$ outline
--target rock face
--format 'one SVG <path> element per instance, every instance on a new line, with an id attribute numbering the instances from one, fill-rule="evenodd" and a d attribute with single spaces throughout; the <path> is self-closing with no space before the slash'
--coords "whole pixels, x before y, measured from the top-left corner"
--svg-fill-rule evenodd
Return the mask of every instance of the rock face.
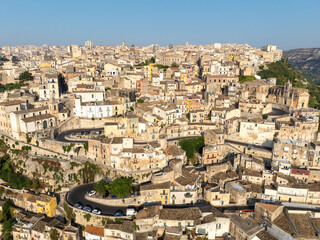
<path id="1" fill-rule="evenodd" d="M 293 49 L 285 51 L 284 50 L 284 55 L 288 57 L 289 63 L 290 63 L 295 67 L 299 68 L 304 69 L 316 75 L 320 76 L 320 48 L 303 48 L 299 49 Z"/>

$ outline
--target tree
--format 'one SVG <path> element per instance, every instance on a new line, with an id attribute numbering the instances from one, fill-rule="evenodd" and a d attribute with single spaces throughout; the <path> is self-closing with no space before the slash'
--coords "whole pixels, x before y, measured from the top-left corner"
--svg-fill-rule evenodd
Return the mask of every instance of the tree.
<path id="1" fill-rule="evenodd" d="M 190 121 L 190 113 L 187 113 L 186 116 L 189 121 Z"/>
<path id="2" fill-rule="evenodd" d="M 2 206 L 1 218 L 2 228 L 2 232 L 4 236 L 4 239 L 12 239 L 12 235 L 13 217 L 11 211 L 11 207 L 12 207 L 11 203 L 8 199 Z"/>
<path id="3" fill-rule="evenodd" d="M 171 65 L 171 67 L 179 67 L 179 65 L 175 62 L 174 61 Z"/>
<path id="4" fill-rule="evenodd" d="M 155 59 L 156 58 L 152 57 L 151 56 L 150 63 L 155 63 Z"/>
<path id="5" fill-rule="evenodd" d="M 38 179 L 34 178 L 32 182 L 33 188 L 34 189 L 36 189 L 40 187 L 40 183 Z"/>
<path id="6" fill-rule="evenodd" d="M 33 78 L 32 74 L 27 71 L 24 72 L 19 75 L 19 81 L 22 82 L 29 81 L 33 80 Z"/>
<path id="7" fill-rule="evenodd" d="M 264 120 L 268 119 L 268 115 L 267 114 L 263 114 L 262 116 Z"/>
<path id="8" fill-rule="evenodd" d="M 128 196 L 132 189 L 132 185 L 133 181 L 132 178 L 119 178 L 108 184 L 106 186 L 107 191 L 111 192 L 111 194 L 116 196 L 118 198 L 123 198 Z"/>
<path id="9" fill-rule="evenodd" d="M 144 100 L 143 99 L 139 99 L 138 98 L 137 103 L 144 103 Z"/>
<path id="10" fill-rule="evenodd" d="M 199 137 L 195 139 L 194 138 L 184 139 L 179 141 L 179 145 L 180 145 L 182 149 L 186 151 L 187 158 L 190 160 L 190 159 L 194 158 L 194 154 L 195 152 L 202 153 L 202 150 L 205 145 L 204 142 L 204 137 Z"/>
<path id="11" fill-rule="evenodd" d="M 50 239 L 53 240 L 57 240 L 59 238 L 59 234 L 57 230 L 56 229 L 52 229 L 51 233 L 50 234 Z"/>
<path id="12" fill-rule="evenodd" d="M 105 180 L 103 179 L 101 180 L 95 184 L 94 188 L 97 192 L 99 194 L 102 196 L 106 193 L 107 190 L 106 185 L 107 184 Z"/>
<path id="13" fill-rule="evenodd" d="M 240 75 L 239 78 L 239 83 L 247 82 L 248 81 L 253 81 L 257 79 L 253 76 L 248 76 Z"/>
<path id="14" fill-rule="evenodd" d="M 87 183 L 95 181 L 94 180 L 95 175 L 101 172 L 101 168 L 98 166 L 87 161 L 83 164 L 83 168 L 79 170 L 80 176 L 82 177 L 83 183 Z"/>

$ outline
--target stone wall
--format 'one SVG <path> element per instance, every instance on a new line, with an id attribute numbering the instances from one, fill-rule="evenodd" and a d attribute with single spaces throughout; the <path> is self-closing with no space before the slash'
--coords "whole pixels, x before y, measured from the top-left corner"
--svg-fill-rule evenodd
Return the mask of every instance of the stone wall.
<path id="1" fill-rule="evenodd" d="M 55 134 L 59 134 L 62 132 L 75 129 L 82 129 L 99 128 L 103 128 L 105 123 L 105 120 L 103 119 L 93 119 L 95 120 L 85 118 L 73 117 L 71 117 L 71 118 L 65 121 L 55 128 L 54 131 Z"/>
<path id="2" fill-rule="evenodd" d="M 123 216 L 124 217 L 107 216 L 99 215 L 87 212 L 83 210 L 78 209 L 70 205 L 68 205 L 71 209 L 72 207 L 73 212 L 75 215 L 75 222 L 84 226 L 90 225 L 93 226 L 100 227 L 104 227 L 107 222 L 111 220 L 115 221 L 118 219 L 123 219 L 127 217 Z"/>
<path id="3" fill-rule="evenodd" d="M 85 198 L 86 199 L 90 201 L 98 203 L 104 205 L 111 206 L 126 207 L 131 205 L 138 206 L 142 204 L 143 203 L 141 200 L 141 196 L 136 196 L 128 198 L 116 199 L 111 199 L 109 198 L 105 199 L 91 196 L 91 197 L 86 195 Z"/>

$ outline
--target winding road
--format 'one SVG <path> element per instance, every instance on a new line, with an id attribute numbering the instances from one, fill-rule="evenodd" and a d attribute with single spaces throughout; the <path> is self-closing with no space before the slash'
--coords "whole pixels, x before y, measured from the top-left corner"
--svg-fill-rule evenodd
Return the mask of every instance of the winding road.
<path id="1" fill-rule="evenodd" d="M 73 206 L 77 203 L 79 203 L 83 206 L 89 205 L 92 209 L 96 208 L 100 209 L 102 213 L 101 215 L 109 216 L 113 216 L 117 210 L 121 210 L 125 215 L 126 211 L 126 207 L 120 207 L 108 206 L 96 203 L 85 199 L 85 195 L 90 191 L 93 190 L 94 186 L 95 183 L 90 183 L 88 184 L 80 185 L 74 188 L 66 195 L 66 199 L 67 203 Z"/>
<path id="2" fill-rule="evenodd" d="M 65 137 L 68 136 L 72 134 L 78 134 L 82 132 L 83 131 L 98 131 L 105 130 L 102 128 L 92 128 L 90 129 L 75 129 L 62 132 L 56 136 L 55 135 L 55 140 L 58 141 L 62 142 L 79 143 L 83 143 L 87 142 L 83 140 L 70 140 Z"/>

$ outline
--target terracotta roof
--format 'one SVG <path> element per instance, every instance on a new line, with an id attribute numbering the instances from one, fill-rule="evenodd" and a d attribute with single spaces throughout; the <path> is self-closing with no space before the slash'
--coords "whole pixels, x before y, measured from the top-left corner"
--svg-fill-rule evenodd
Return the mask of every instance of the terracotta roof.
<path id="1" fill-rule="evenodd" d="M 124 232 L 130 233 L 134 233 L 134 223 L 131 221 L 124 221 L 121 223 L 108 223 L 105 225 L 105 229 L 109 229 L 118 230 Z"/>
<path id="2" fill-rule="evenodd" d="M 279 208 L 279 207 L 283 207 L 280 205 L 269 204 L 263 203 L 256 203 L 257 206 L 260 206 L 271 212 L 273 212 Z"/>
<path id="3" fill-rule="evenodd" d="M 160 206 L 158 205 L 154 206 L 150 206 L 144 207 L 141 211 L 140 210 L 136 216 L 136 219 L 139 219 L 152 218 L 158 214 L 159 214 L 160 208 Z"/>
<path id="4" fill-rule="evenodd" d="M 102 236 L 103 238 L 104 234 L 104 228 L 102 227 L 98 227 L 87 225 L 85 229 L 85 233 L 86 232 L 90 234 L 98 236 Z"/>
<path id="5" fill-rule="evenodd" d="M 160 214 L 159 219 L 172 220 L 195 220 L 200 218 L 201 216 L 199 208 L 193 207 L 191 208 L 176 208 L 178 209 L 173 208 L 169 209 L 171 208 L 162 209 L 160 212 Z"/>
<path id="6" fill-rule="evenodd" d="M 140 186 L 140 191 L 148 190 L 159 189 L 169 189 L 170 187 L 170 181 L 167 181 L 167 182 L 156 184 L 151 183 L 145 184 Z"/>
<path id="7" fill-rule="evenodd" d="M 278 227 L 289 234 L 290 235 L 294 235 L 295 233 L 294 229 L 292 228 L 290 223 L 286 217 L 284 213 L 281 213 L 274 221 L 273 223 Z"/>
<path id="8" fill-rule="evenodd" d="M 299 235 L 303 236 L 314 237 L 316 236 L 315 231 L 309 220 L 309 218 L 307 214 L 291 214 L 290 212 L 290 217 Z"/>

